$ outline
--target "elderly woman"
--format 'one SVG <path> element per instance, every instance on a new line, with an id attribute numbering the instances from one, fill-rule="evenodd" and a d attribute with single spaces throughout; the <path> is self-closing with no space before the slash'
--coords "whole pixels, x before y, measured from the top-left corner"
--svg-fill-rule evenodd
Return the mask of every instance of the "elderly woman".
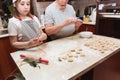
<path id="1" fill-rule="evenodd" d="M 70 36 L 75 32 L 77 32 L 79 28 L 82 24 L 82 21 L 81 20 L 76 18 L 75 13 L 75 12 L 72 6 L 68 4 L 68 0 L 56 0 L 46 8 L 45 13 L 45 26 L 46 24 L 45 29 L 46 33 L 49 35 L 52 40 L 64 37 Z"/>

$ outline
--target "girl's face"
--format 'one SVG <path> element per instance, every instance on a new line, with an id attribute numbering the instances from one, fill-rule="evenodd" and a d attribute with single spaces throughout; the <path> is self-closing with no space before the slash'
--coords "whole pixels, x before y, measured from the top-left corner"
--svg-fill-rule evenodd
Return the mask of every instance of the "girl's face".
<path id="1" fill-rule="evenodd" d="M 27 16 L 27 15 L 30 11 L 30 0 L 21 0 L 17 2 L 17 4 L 16 8 L 18 11 L 20 16 L 22 17 Z"/>

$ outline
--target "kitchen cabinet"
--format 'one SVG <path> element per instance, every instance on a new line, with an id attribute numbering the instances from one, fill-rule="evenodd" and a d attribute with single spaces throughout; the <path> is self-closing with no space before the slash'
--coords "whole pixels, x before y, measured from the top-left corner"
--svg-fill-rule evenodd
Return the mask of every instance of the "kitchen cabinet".
<path id="1" fill-rule="evenodd" d="M 82 24 L 82 27 L 81 25 L 78 31 L 80 32 L 83 31 L 90 31 L 94 33 L 95 33 L 95 25 L 87 24 Z"/>
<path id="2" fill-rule="evenodd" d="M 98 34 L 103 35 L 111 37 L 120 38 L 120 33 L 119 35 L 120 31 L 120 26 L 119 28 L 120 24 L 119 21 L 120 23 L 120 15 L 117 14 L 119 13 L 115 13 L 113 12 L 115 8 L 115 10 L 119 9 L 120 11 L 120 7 L 118 6 L 120 3 L 120 2 L 117 1 L 119 0 L 115 0 L 114 3 L 117 3 L 116 6 L 113 6 L 105 7 L 105 10 L 102 10 L 99 8 L 101 4 L 110 4 L 111 3 L 110 0 L 106 2 L 104 1 L 97 3 L 98 8 L 97 6 L 98 10 L 97 8 L 97 17 L 96 32 Z"/>
<path id="3" fill-rule="evenodd" d="M 103 35 L 111 37 L 120 38 L 120 25 L 119 21 L 120 23 L 120 19 L 108 18 L 100 18 L 99 21 L 98 25 L 98 29 L 97 34 Z M 108 25 L 108 23 L 109 23 L 109 24 Z"/>
<path id="4" fill-rule="evenodd" d="M 0 1 L 0 9 L 2 9 L 2 7 L 1 4 L 2 6 L 1 0 Z"/>
<path id="5" fill-rule="evenodd" d="M 94 79 L 92 80 L 120 80 L 120 63 L 119 65 L 120 57 L 120 52 L 118 52 L 118 53 L 111 57 L 107 60 L 102 63 L 101 64 L 94 68 Z"/>
<path id="6" fill-rule="evenodd" d="M 9 37 L 3 37 L 5 38 L 0 38 L 0 80 L 6 80 L 7 77 L 11 75 L 10 74 L 15 70 L 17 71 L 17 67 L 14 62 L 11 58 L 10 53 L 16 51 L 16 49 L 12 47 L 9 41 Z"/>

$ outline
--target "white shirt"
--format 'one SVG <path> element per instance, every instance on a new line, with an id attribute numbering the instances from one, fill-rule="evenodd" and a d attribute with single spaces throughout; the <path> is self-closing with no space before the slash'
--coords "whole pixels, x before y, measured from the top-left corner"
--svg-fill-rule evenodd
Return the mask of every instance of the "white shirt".
<path id="1" fill-rule="evenodd" d="M 75 12 L 72 6 L 68 4 L 66 5 L 66 9 L 63 11 L 60 10 L 57 6 L 55 2 L 54 2 L 48 6 L 45 11 L 45 24 L 49 24 L 53 23 L 55 25 L 59 24 L 63 22 L 68 18 L 71 17 L 75 17 Z M 69 36 L 72 35 L 75 30 L 75 25 L 73 24 L 71 25 L 69 25 L 63 28 L 59 33 L 52 35 L 51 36 L 52 40 L 53 39 Z"/>

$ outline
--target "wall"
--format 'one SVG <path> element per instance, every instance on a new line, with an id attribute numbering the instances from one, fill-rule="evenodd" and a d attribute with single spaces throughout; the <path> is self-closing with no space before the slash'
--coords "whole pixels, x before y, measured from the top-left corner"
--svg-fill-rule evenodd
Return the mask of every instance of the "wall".
<path id="1" fill-rule="evenodd" d="M 75 7 L 76 11 L 78 8 L 80 11 L 80 16 L 83 16 L 84 14 L 84 10 L 86 6 L 90 5 L 94 5 L 95 4 L 96 6 L 96 0 L 77 0 L 75 4 L 76 6 Z"/>
<path id="2" fill-rule="evenodd" d="M 37 2 L 37 0 L 32 0 L 32 4 L 34 13 L 40 20 L 40 15 L 42 15 L 45 10 L 46 7 L 51 3 L 53 2 Z"/>
<path id="3" fill-rule="evenodd" d="M 80 12 L 80 16 L 83 16 L 84 14 L 84 10 L 86 6 L 96 4 L 96 0 L 73 0 L 75 1 L 71 1 L 71 6 L 72 4 L 76 12 L 79 8 Z M 45 9 L 51 2 L 36 2 L 38 3 L 32 3 L 35 5 L 36 4 L 36 6 L 37 12 L 35 11 L 37 13 L 36 16 L 37 14 L 39 18 L 42 13 L 43 15 L 43 13 Z M 35 1 L 37 0 L 33 0 Z"/>

